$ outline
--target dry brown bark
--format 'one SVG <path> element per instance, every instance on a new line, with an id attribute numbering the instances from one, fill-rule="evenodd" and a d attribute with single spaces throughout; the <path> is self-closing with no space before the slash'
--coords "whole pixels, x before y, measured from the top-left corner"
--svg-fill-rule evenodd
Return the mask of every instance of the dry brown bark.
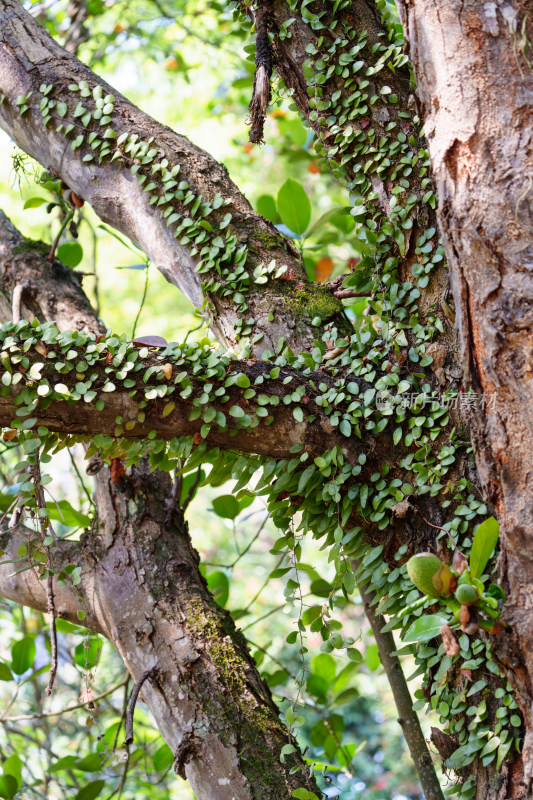
<path id="1" fill-rule="evenodd" d="M 495 504 L 501 527 L 502 554 L 500 572 L 509 592 L 504 618 L 510 629 L 494 641 L 495 650 L 516 690 L 529 728 L 524 749 L 525 785 L 533 779 L 533 484 L 532 465 L 533 443 L 533 275 L 533 144 L 532 127 L 533 73 L 531 67 L 531 43 L 533 39 L 533 3 L 516 0 L 486 4 L 473 0 L 411 0 L 402 7 L 425 120 L 425 126 L 439 199 L 439 219 L 451 274 L 460 335 L 464 383 L 487 397 L 485 412 L 469 420 L 479 473 L 487 496 Z"/>

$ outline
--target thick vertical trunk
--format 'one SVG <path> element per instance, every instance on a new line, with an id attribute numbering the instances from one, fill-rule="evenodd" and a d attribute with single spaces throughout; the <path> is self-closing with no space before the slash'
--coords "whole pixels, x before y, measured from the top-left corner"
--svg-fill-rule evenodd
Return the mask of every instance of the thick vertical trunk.
<path id="1" fill-rule="evenodd" d="M 481 3 L 476 0 L 412 0 L 404 5 L 406 28 L 416 74 L 439 199 L 439 219 L 451 272 L 461 341 L 465 386 L 470 386 L 484 400 L 484 413 L 470 419 L 478 468 L 487 495 L 496 506 L 501 524 L 502 542 L 501 574 L 509 592 L 505 615 L 509 628 L 494 641 L 495 649 L 517 691 L 528 728 L 524 752 L 525 784 L 533 777 L 533 496 L 532 484 L 533 428 L 533 150 L 532 129 L 533 75 L 531 67 L 532 2 Z"/>
<path id="2" fill-rule="evenodd" d="M 129 475 L 126 494 L 111 493 L 112 506 L 104 513 L 107 489 L 103 483 L 99 488 L 100 524 L 83 538 L 79 553 L 72 549 L 69 555 L 82 570 L 83 607 L 89 611 L 86 623 L 109 638 L 136 682 L 148 669 L 156 669 L 142 686 L 142 694 L 174 756 L 176 773 L 190 781 L 198 800 L 289 800 L 294 789 L 302 786 L 318 791 L 298 750 L 280 763 L 280 751 L 290 740 L 269 691 L 259 677 L 242 636 L 237 631 L 230 615 L 215 603 L 198 569 L 198 556 L 191 543 L 182 512 L 177 508 L 170 523 L 165 522 L 167 500 L 170 490 L 170 477 L 140 467 Z M 12 563 L 0 568 L 1 594 L 46 612 L 47 602 L 45 585 L 29 570 L 14 577 Z M 78 598 L 66 588 L 57 590 L 56 603 L 58 615 L 77 623 Z M 19 539 L 3 535 L 1 545 L 15 556 Z"/>

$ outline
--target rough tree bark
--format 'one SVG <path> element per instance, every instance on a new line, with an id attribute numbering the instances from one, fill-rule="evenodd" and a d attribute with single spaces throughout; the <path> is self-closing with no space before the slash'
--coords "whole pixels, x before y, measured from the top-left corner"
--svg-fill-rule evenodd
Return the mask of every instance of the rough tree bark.
<path id="1" fill-rule="evenodd" d="M 528 729 L 524 750 L 525 785 L 533 779 L 533 493 L 532 489 L 533 409 L 532 375 L 533 367 L 533 151 L 532 126 L 533 78 L 531 57 L 533 3 L 516 0 L 483 4 L 474 0 L 414 0 L 403 4 L 406 31 L 412 54 L 439 200 L 439 220 L 451 273 L 460 337 L 465 385 L 486 396 L 485 412 L 469 420 L 475 446 L 476 461 L 486 494 L 496 507 L 502 530 L 501 574 L 509 590 L 505 618 L 511 628 L 505 637 L 494 640 L 496 652 L 519 696 Z"/>

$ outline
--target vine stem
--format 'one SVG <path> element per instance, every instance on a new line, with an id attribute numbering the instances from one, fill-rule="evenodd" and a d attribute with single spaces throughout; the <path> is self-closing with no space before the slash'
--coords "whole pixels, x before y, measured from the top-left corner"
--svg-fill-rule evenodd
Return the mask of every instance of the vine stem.
<path id="1" fill-rule="evenodd" d="M 50 263 L 54 262 L 56 250 L 58 246 L 60 239 L 63 233 L 67 226 L 73 218 L 74 212 L 71 211 L 67 213 L 64 220 L 54 241 L 52 245 L 49 253 L 47 259 Z"/>
<path id="2" fill-rule="evenodd" d="M 49 621 L 51 652 L 51 661 L 49 671 L 49 680 L 46 692 L 49 697 L 52 693 L 58 668 L 57 645 L 56 614 L 55 597 L 53 583 L 53 574 L 51 571 L 51 552 L 49 547 L 44 544 L 46 533 L 45 524 L 52 533 L 52 527 L 48 514 L 45 522 L 38 512 L 37 517 L 43 544 L 47 557 L 47 609 L 49 617 Z M 36 460 L 33 469 L 33 479 L 35 490 L 35 504 L 38 511 L 46 510 L 46 504 L 41 480 L 40 457 L 40 449 L 38 447 L 35 458 Z M 28 545 L 28 554 L 31 548 Z"/>
<path id="3" fill-rule="evenodd" d="M 378 648 L 380 658 L 388 679 L 398 713 L 398 721 L 401 727 L 417 772 L 426 800 L 445 800 L 417 714 L 413 709 L 412 699 L 409 690 L 398 656 L 392 654 L 397 649 L 392 632 L 382 631 L 385 623 L 382 616 L 376 613 L 374 603 L 375 597 L 374 593 L 362 584 L 358 583 L 358 589 L 364 606 L 365 612 L 372 629 Z M 356 560 L 354 565 L 358 568 L 359 564 Z"/>
<path id="4" fill-rule="evenodd" d="M 148 283 L 149 263 L 146 264 L 145 280 L 144 285 L 143 292 L 137 315 L 134 322 L 131 337 L 132 339 L 135 338 L 135 335 L 140 316 L 143 309 L 147 294 L 148 287 Z"/>

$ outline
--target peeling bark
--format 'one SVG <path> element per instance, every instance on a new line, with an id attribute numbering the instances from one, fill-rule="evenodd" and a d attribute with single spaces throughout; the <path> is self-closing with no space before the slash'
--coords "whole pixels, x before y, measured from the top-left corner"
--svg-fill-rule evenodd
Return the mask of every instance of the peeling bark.
<path id="1" fill-rule="evenodd" d="M 439 219 L 451 272 L 458 319 L 465 385 L 486 396 L 485 413 L 469 420 L 478 468 L 486 494 L 496 506 L 501 526 L 501 575 L 509 590 L 504 619 L 511 626 L 506 636 L 494 640 L 494 648 L 517 692 L 528 729 L 524 750 L 525 786 L 519 789 L 521 775 L 514 775 L 514 797 L 524 796 L 533 777 L 533 542 L 532 454 L 533 450 L 533 278 L 533 147 L 532 132 L 533 74 L 527 57 L 533 35 L 531 2 L 480 3 L 473 0 L 411 0 L 403 5 L 439 199 Z M 493 797 L 492 790 L 482 797 Z"/>

